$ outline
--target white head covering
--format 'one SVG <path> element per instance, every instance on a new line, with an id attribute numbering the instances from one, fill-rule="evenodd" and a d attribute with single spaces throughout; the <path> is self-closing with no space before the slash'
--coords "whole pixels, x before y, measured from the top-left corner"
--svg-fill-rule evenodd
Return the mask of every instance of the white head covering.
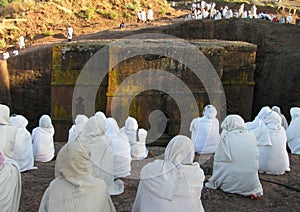
<path id="1" fill-rule="evenodd" d="M 216 117 L 217 113 L 217 112 L 216 108 L 212 105 L 209 105 L 205 106 L 203 114 L 207 119 L 212 119 Z"/>
<path id="2" fill-rule="evenodd" d="M 126 130 L 137 130 L 138 128 L 138 124 L 136 119 L 132 117 L 128 117 L 125 122 L 125 126 Z"/>
<path id="3" fill-rule="evenodd" d="M 105 120 L 106 119 L 106 115 L 101 111 L 99 111 L 95 113 L 95 116 L 99 116 Z"/>
<path id="4" fill-rule="evenodd" d="M 221 138 L 217 151 L 215 155 L 215 160 L 218 161 L 231 161 L 232 159 L 228 139 L 231 139 L 229 133 L 233 133 L 232 132 L 236 135 L 238 135 L 242 133 L 246 129 L 244 121 L 239 115 L 228 115 L 223 122 L 222 121 L 221 127 L 223 130 L 221 134 Z"/>
<path id="5" fill-rule="evenodd" d="M 108 118 L 105 120 L 106 124 L 106 128 L 105 135 L 108 136 L 115 136 L 119 134 L 120 132 L 119 126 L 118 125 L 115 119 L 113 118 Z"/>
<path id="6" fill-rule="evenodd" d="M 298 107 L 292 107 L 290 110 L 290 114 L 292 118 L 292 120 L 297 118 L 300 117 L 300 108 Z"/>
<path id="7" fill-rule="evenodd" d="M 63 146 L 59 152 L 56 160 L 55 171 L 55 179 L 50 184 L 44 194 L 40 205 L 39 212 L 50 211 L 55 211 L 58 209 L 62 211 L 115 211 L 113 204 L 107 191 L 107 188 L 103 180 L 95 178 L 93 175 L 93 169 L 90 160 L 91 151 L 83 144 L 77 140 Z"/>
<path id="8" fill-rule="evenodd" d="M 300 117 L 300 108 L 298 107 L 292 107 L 290 110 L 290 114 L 292 119 L 289 126 L 287 127 L 286 132 L 287 137 L 288 145 L 290 149 L 292 154 L 300 154 Z"/>
<path id="9" fill-rule="evenodd" d="M 76 140 L 80 134 L 84 126 L 87 122 L 88 121 L 88 117 L 85 115 L 80 115 L 80 114 L 76 116 L 75 120 L 75 124 L 70 128 L 69 132 L 69 136 L 68 141 L 70 142 Z"/>
<path id="10" fill-rule="evenodd" d="M 90 117 L 90 118 L 83 128 L 82 132 L 78 138 L 78 140 L 86 145 L 91 152 L 91 159 L 95 176 L 104 180 L 107 185 L 110 195 L 117 195 L 123 193 L 124 189 L 123 181 L 114 181 L 113 164 L 113 154 L 111 148 L 111 141 L 105 134 L 106 125 L 105 120 L 102 116 L 95 116 Z"/>
<path id="11" fill-rule="evenodd" d="M 274 111 L 278 113 L 280 115 L 281 119 L 281 124 L 284 128 L 285 130 L 288 126 L 288 125 L 287 121 L 285 117 L 281 112 L 281 111 L 280 107 L 276 106 L 273 106 L 272 109 L 272 111 Z"/>
<path id="12" fill-rule="evenodd" d="M 5 125 L 9 124 L 9 120 L 10 110 L 8 106 L 1 104 L 0 105 L 0 125 Z"/>
<path id="13" fill-rule="evenodd" d="M 10 123 L 18 128 L 17 132 L 13 159 L 18 163 L 21 172 L 28 170 L 35 169 L 37 168 L 35 167 L 34 166 L 34 159 L 32 145 L 32 139 L 31 135 L 27 129 L 26 128 L 27 124 L 28 126 L 28 121 L 24 116 L 20 115 L 17 115 L 13 117 L 10 117 Z"/>
<path id="14" fill-rule="evenodd" d="M 266 116 L 263 120 L 264 122 L 268 128 L 268 129 L 277 131 L 280 130 L 281 126 L 281 119 L 280 115 L 276 112 L 275 111 L 271 111 L 268 116 Z"/>

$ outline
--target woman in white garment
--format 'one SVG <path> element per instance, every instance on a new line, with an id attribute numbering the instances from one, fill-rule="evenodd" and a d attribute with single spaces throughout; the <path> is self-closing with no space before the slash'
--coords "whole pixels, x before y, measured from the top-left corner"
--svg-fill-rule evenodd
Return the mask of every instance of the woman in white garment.
<path id="1" fill-rule="evenodd" d="M 205 178 L 204 173 L 197 162 L 193 163 L 194 155 L 194 146 L 192 141 L 186 136 L 178 135 L 173 138 L 169 143 L 165 151 L 164 160 L 156 160 L 153 162 L 149 163 L 142 168 L 140 176 L 141 177 L 133 207 L 132 212 L 150 212 L 154 211 L 159 212 L 177 211 L 179 212 L 183 211 L 194 212 L 204 211 L 201 201 L 201 193 L 203 186 L 203 182 Z"/>
<path id="2" fill-rule="evenodd" d="M 143 129 L 138 129 L 138 124 L 135 118 L 131 117 L 128 117 L 125 122 L 125 126 L 121 129 L 121 132 L 124 132 L 127 136 L 130 144 L 132 160 L 141 160 L 147 157 L 148 155 L 148 151 L 146 147 L 146 143 L 147 131 Z"/>
<path id="3" fill-rule="evenodd" d="M 292 154 L 300 154 L 300 108 L 298 107 L 294 107 L 290 109 L 290 114 L 292 119 L 289 126 L 286 130 L 287 138 L 287 142 L 288 146 L 290 149 Z"/>
<path id="4" fill-rule="evenodd" d="M 103 179 L 107 185 L 108 189 L 110 195 L 118 195 L 124 192 L 124 185 L 123 181 L 119 180 L 114 181 L 113 162 L 114 164 L 113 157 L 113 153 L 111 147 L 111 141 L 105 134 L 106 125 L 103 117 L 94 115 L 96 116 L 92 116 L 84 126 L 81 133 L 78 138 L 79 141 L 86 145 L 91 152 L 91 160 L 93 167 L 95 177 Z"/>
<path id="5" fill-rule="evenodd" d="M 213 174 L 205 186 L 209 188 L 215 189 L 219 188 L 225 192 L 232 193 L 236 193 L 245 196 L 252 196 L 256 198 L 264 193 L 258 176 L 258 160 L 259 154 L 256 142 L 255 137 L 251 132 L 246 129 L 243 119 L 238 115 L 230 115 L 225 118 L 221 125 L 222 130 L 220 142 L 214 155 Z"/>
<path id="6" fill-rule="evenodd" d="M 104 121 L 106 121 L 106 129 L 105 134 L 111 141 L 111 147 L 113 155 L 113 168 L 114 178 L 117 178 L 129 176 L 131 171 L 131 162 L 130 145 L 127 136 L 123 133 L 121 133 L 118 125 L 115 119 L 113 118 L 108 118 Z"/>
<path id="7" fill-rule="evenodd" d="M 265 119 L 272 110 L 267 106 L 263 107 L 255 118 L 252 122 L 247 122 L 246 125 L 247 129 L 253 133 L 254 133 L 256 140 L 258 146 L 271 146 L 271 139 L 269 134 L 268 129 L 266 125 L 263 120 Z"/>
<path id="8" fill-rule="evenodd" d="M 193 119 L 190 126 L 191 136 L 195 148 L 195 152 L 199 154 L 207 154 L 214 153 L 218 145 L 220 137 L 219 130 L 219 122 L 217 118 L 216 119 L 217 112 L 216 108 L 212 105 L 207 105 L 204 109 L 203 114 L 204 116 Z"/>
<path id="9" fill-rule="evenodd" d="M 77 139 L 81 132 L 84 126 L 87 122 L 88 121 L 88 117 L 85 115 L 80 115 L 80 114 L 76 116 L 75 120 L 75 124 L 69 129 L 68 142 L 71 142 Z"/>
<path id="10" fill-rule="evenodd" d="M 290 166 L 288 154 L 286 148 L 287 140 L 286 133 L 284 129 L 281 125 L 281 118 L 278 113 L 273 111 L 266 116 L 263 120 L 267 127 L 271 140 L 271 146 L 268 145 L 264 146 L 258 146 L 259 150 L 259 172 L 268 174 L 279 175 L 283 174 L 287 171 L 290 171 L 289 164 Z"/>
<path id="11" fill-rule="evenodd" d="M 272 111 L 274 111 L 278 113 L 280 115 L 281 119 L 281 125 L 285 128 L 283 129 L 287 129 L 288 125 L 288 123 L 285 117 L 281 112 L 281 111 L 280 107 L 276 106 L 273 106 L 272 109 Z"/>
<path id="12" fill-rule="evenodd" d="M 56 160 L 55 169 L 55 179 L 50 184 L 46 190 L 42 198 L 39 209 L 39 212 L 52 212 L 56 211 L 75 212 L 104 211 L 106 212 L 115 211 L 112 201 L 107 190 L 107 186 L 103 180 L 94 177 L 92 165 L 90 159 L 91 152 L 89 150 L 84 144 L 77 140 L 64 145 L 59 152 Z"/>
<path id="13" fill-rule="evenodd" d="M 3 212 L 18 212 L 19 210 L 19 206 L 21 194 L 21 176 L 18 165 L 15 161 L 8 158 L 4 156 L 0 148 L 0 203 L 0 210 Z"/>
<path id="14" fill-rule="evenodd" d="M 39 120 L 39 127 L 34 128 L 32 132 L 32 140 L 33 140 L 32 144 L 33 146 L 34 160 L 40 162 L 47 162 L 51 161 L 54 157 L 54 153 L 55 153 L 53 137 L 54 135 L 54 127 L 53 129 L 51 118 L 47 115 L 42 115 L 40 119 Z"/>
<path id="15" fill-rule="evenodd" d="M 14 156 L 13 158 L 18 164 L 21 172 L 28 171 L 26 170 L 36 169 L 36 167 L 34 167 L 34 158 L 32 146 L 32 138 L 30 133 L 26 128 L 27 124 L 28 126 L 28 121 L 24 116 L 20 115 L 15 115 L 17 116 L 10 117 L 10 122 L 13 126 L 17 127 L 16 142 L 15 141 Z"/>
<path id="16" fill-rule="evenodd" d="M 7 158 L 13 159 L 14 154 L 14 150 L 16 139 L 17 128 L 9 123 L 9 120 L 10 110 L 8 106 L 1 104 L 0 105 L 0 149 Z"/>

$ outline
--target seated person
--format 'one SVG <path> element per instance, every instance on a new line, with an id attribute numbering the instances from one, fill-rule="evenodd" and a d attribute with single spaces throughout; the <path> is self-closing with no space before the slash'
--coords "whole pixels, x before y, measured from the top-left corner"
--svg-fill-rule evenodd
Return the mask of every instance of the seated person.
<path id="1" fill-rule="evenodd" d="M 32 147 L 32 138 L 30 133 L 26 128 L 27 124 L 28 126 L 28 121 L 24 116 L 20 115 L 15 115 L 17 116 L 10 117 L 10 124 L 16 127 L 17 129 L 16 139 L 14 151 L 14 155 L 13 159 L 18 163 L 21 173 L 22 172 L 33 169 L 37 169 L 34 166 L 34 157 Z"/>
<path id="2" fill-rule="evenodd" d="M 32 132 L 32 137 L 33 143 L 32 141 L 34 157 L 35 161 L 42 162 L 47 162 L 51 161 L 54 157 L 54 153 L 55 153 L 53 137 L 54 135 L 54 127 L 53 129 L 51 118 L 47 115 L 42 115 L 40 119 L 39 120 L 39 127 L 34 128 Z"/>
<path id="3" fill-rule="evenodd" d="M 268 132 L 270 136 L 271 141 L 271 145 L 258 146 L 259 152 L 259 172 L 264 173 L 276 175 L 280 175 L 285 173 L 286 171 L 290 171 L 289 164 L 290 166 L 288 154 L 286 149 L 287 141 L 286 133 L 284 129 L 281 125 L 281 118 L 278 113 L 273 111 L 263 120 L 268 129 Z"/>
<path id="4" fill-rule="evenodd" d="M 158 159 L 149 163 L 142 168 L 140 176 L 141 176 L 136 196 L 133 207 L 132 212 L 151 212 L 155 211 L 159 212 L 174 211 L 193 211 L 198 212 L 204 211 L 201 200 L 201 193 L 203 186 L 203 182 L 205 178 L 204 173 L 197 162 L 193 163 L 194 155 L 194 147 L 192 142 L 187 136 L 178 135 L 173 138 L 166 147 L 164 160 L 160 160 Z"/>
<path id="5" fill-rule="evenodd" d="M 71 142 L 77 139 L 81 132 L 84 126 L 87 122 L 89 118 L 87 116 L 83 115 L 80 115 L 80 114 L 76 116 L 75 120 L 75 124 L 69 129 L 68 142 Z"/>
<path id="6" fill-rule="evenodd" d="M 254 134 L 247 130 L 245 126 L 244 121 L 239 115 L 230 115 L 225 118 L 221 125 L 222 130 L 220 142 L 214 156 L 213 173 L 209 180 L 205 185 L 207 187 L 213 189 L 219 188 L 225 192 L 232 193 L 236 193 L 245 196 L 253 196 L 257 198 L 263 194 L 263 190 L 258 175 L 258 160 L 259 154 Z"/>
<path id="7" fill-rule="evenodd" d="M 131 160 L 130 145 L 127 136 L 123 133 L 121 133 L 118 125 L 115 119 L 113 118 L 107 118 L 106 121 L 106 129 L 105 134 L 111 141 L 111 147 L 113 155 L 113 162 L 114 160 L 113 168 L 114 178 L 125 177 L 130 175 L 131 169 Z"/>
<path id="8" fill-rule="evenodd" d="M 77 140 L 72 142 L 65 144 L 59 152 L 57 158 L 55 166 L 55 179 L 51 181 L 42 198 L 39 209 L 39 212 L 66 211 L 72 212 L 75 211 L 81 212 L 98 211 L 115 211 L 112 201 L 107 190 L 107 186 L 103 180 L 94 177 L 92 165 L 90 158 L 91 152 L 84 144 Z"/>
<path id="9" fill-rule="evenodd" d="M 294 107 L 290 109 L 290 114 L 292 119 L 290 123 L 290 124 L 286 130 L 287 140 L 288 147 L 290 148 L 292 154 L 300 154 L 300 108 L 298 107 Z"/>
<path id="10" fill-rule="evenodd" d="M 212 105 L 207 105 L 204 109 L 203 116 L 204 114 L 204 116 L 200 118 L 200 117 L 193 119 L 190 126 L 191 136 L 195 148 L 195 152 L 199 154 L 205 154 L 214 153 L 218 145 L 220 137 L 219 132 L 219 122 L 217 118 L 216 119 L 217 112 L 216 108 Z"/>
<path id="11" fill-rule="evenodd" d="M 123 132 L 126 134 L 130 144 L 131 150 L 131 155 L 133 160 L 141 160 L 147 157 L 148 155 L 148 151 L 146 147 L 146 143 L 147 131 L 143 129 L 138 129 L 138 124 L 135 118 L 129 116 L 125 122 L 125 126 L 121 129 L 121 132 Z"/>
<path id="12" fill-rule="evenodd" d="M 21 194 L 21 175 L 17 164 L 15 161 L 8 158 L 3 155 L 1 148 L 0 151 L 0 203 L 0 207 L 1 211 L 6 212 L 15 212 L 19 211 L 19 206 Z"/>

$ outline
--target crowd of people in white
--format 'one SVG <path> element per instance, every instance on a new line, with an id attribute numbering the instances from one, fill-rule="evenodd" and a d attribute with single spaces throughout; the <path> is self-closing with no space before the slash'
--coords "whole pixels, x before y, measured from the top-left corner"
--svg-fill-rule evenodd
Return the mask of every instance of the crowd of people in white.
<path id="1" fill-rule="evenodd" d="M 274 22 L 292 24 L 293 20 L 293 17 L 291 13 L 288 14 L 288 16 L 281 16 L 278 21 L 278 19 L 275 14 L 271 14 L 262 12 L 258 13 L 257 8 L 255 4 L 252 5 L 250 10 L 246 10 L 244 5 L 246 4 L 242 3 L 239 8 L 234 10 L 232 9 L 227 6 L 221 7 L 218 9 L 216 8 L 216 4 L 217 3 L 213 2 L 208 3 L 204 1 L 194 1 L 190 7 L 191 13 L 186 16 L 185 19 L 186 21 L 194 19 L 212 19 L 216 20 L 236 18 L 250 19 L 257 18 L 268 20 Z"/>
<path id="2" fill-rule="evenodd" d="M 275 175 L 281 175 L 290 171 L 288 149 L 294 154 L 300 154 L 300 107 L 294 107 L 290 109 L 291 120 L 290 125 L 278 107 L 263 107 L 253 121 L 245 123 L 242 117 L 238 115 L 228 115 L 220 126 L 217 117 L 217 109 L 212 105 L 208 105 L 204 108 L 203 116 L 193 119 L 190 124 L 191 138 L 181 135 L 175 136 L 167 145 L 163 160 L 157 159 L 145 165 L 140 172 L 140 180 L 132 211 L 204 211 L 201 201 L 201 193 L 203 186 L 213 189 L 220 189 L 226 192 L 249 196 L 255 199 L 263 195 L 263 190 L 258 174 L 263 173 Z M 146 144 L 147 131 L 139 128 L 136 119 L 132 117 L 128 117 L 123 128 L 119 127 L 117 121 L 111 117 L 107 118 L 103 112 L 99 111 L 89 118 L 84 115 L 77 115 L 74 124 L 69 130 L 68 142 L 61 148 L 56 158 L 55 170 L 55 178 L 46 190 L 40 204 L 39 211 L 115 211 L 110 195 L 119 195 L 123 193 L 125 188 L 122 178 L 131 175 L 131 166 L 132 160 L 144 160 L 148 155 Z M 33 129 L 31 135 L 26 128 L 28 121 L 23 115 L 10 115 L 10 110 L 8 106 L 0 104 L 0 208 L 4 211 L 18 212 L 21 192 L 21 172 L 36 169 L 33 161 L 48 162 L 55 159 L 55 154 L 53 138 L 54 132 L 51 119 L 48 115 L 42 115 L 39 121 L 39 126 Z M 195 153 L 202 155 L 208 154 L 214 156 L 213 172 L 208 182 L 204 183 L 205 175 L 198 162 L 194 162 Z"/>

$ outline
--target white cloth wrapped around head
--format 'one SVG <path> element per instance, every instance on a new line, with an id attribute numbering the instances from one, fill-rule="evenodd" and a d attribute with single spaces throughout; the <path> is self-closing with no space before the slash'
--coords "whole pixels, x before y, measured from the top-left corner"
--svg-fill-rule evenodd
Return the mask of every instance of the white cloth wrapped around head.
<path id="1" fill-rule="evenodd" d="M 18 128 L 26 128 L 27 124 L 28 126 L 28 121 L 24 116 L 20 115 L 15 115 L 17 116 L 10 117 L 10 118 L 9 122 L 13 125 Z"/>
<path id="2" fill-rule="evenodd" d="M 263 121 L 269 129 L 274 130 L 279 130 L 281 127 L 281 119 L 280 115 L 276 112 L 275 111 L 271 111 L 263 120 Z"/>
<path id="3" fill-rule="evenodd" d="M 9 124 L 9 120 L 10 110 L 8 106 L 1 104 L 0 105 L 0 124 L 5 125 Z"/>
<path id="4" fill-rule="evenodd" d="M 125 126 L 126 130 L 137 130 L 138 128 L 138 124 L 136 119 L 132 117 L 128 117 L 125 122 Z"/>
<path id="5" fill-rule="evenodd" d="M 290 110 L 290 114 L 292 119 L 294 119 L 298 117 L 300 117 L 300 108 L 298 107 L 292 107 Z"/>
<path id="6" fill-rule="evenodd" d="M 76 140 L 80 134 L 84 126 L 87 122 L 90 119 L 85 115 L 80 115 L 80 114 L 76 116 L 75 120 L 75 124 L 70 128 L 69 132 L 69 136 L 68 141 L 70 142 Z"/>
<path id="7" fill-rule="evenodd" d="M 217 113 L 217 112 L 216 108 L 212 105 L 208 105 L 206 106 L 205 107 L 203 113 L 204 116 L 208 119 L 212 119 L 216 117 Z"/>
<path id="8" fill-rule="evenodd" d="M 101 111 L 99 111 L 95 113 L 95 116 L 99 116 L 105 120 L 106 119 L 106 115 Z"/>
<path id="9" fill-rule="evenodd" d="M 47 115 L 42 115 L 40 119 L 39 120 L 39 127 L 48 129 L 53 128 L 52 122 L 50 117 Z"/>

